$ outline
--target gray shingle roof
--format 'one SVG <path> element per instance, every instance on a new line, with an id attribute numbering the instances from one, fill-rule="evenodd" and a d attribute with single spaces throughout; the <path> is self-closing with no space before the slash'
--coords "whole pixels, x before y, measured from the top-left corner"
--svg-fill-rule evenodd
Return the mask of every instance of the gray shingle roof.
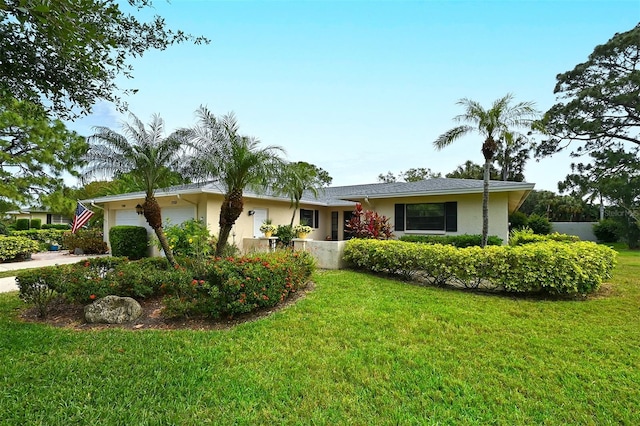
<path id="1" fill-rule="evenodd" d="M 365 198 L 386 198 L 469 193 L 481 193 L 483 189 L 483 180 L 443 178 L 433 178 L 416 182 L 375 183 L 371 184 L 328 187 L 319 190 L 317 198 L 309 191 L 305 192 L 301 201 L 307 203 L 322 204 L 330 206 L 351 205 L 353 201 L 361 200 Z M 216 182 L 211 181 L 199 184 L 182 185 L 158 190 L 155 196 L 161 196 L 169 194 L 206 193 L 212 193 L 223 194 L 223 188 Z M 527 191 L 533 189 L 534 184 L 521 182 L 490 181 L 490 192 L 519 191 Z M 96 198 L 94 202 L 104 202 L 145 197 L 143 192 Z M 249 197 L 279 199 L 288 200 L 288 196 L 275 194 L 272 190 L 261 193 L 245 190 L 245 196 Z"/>

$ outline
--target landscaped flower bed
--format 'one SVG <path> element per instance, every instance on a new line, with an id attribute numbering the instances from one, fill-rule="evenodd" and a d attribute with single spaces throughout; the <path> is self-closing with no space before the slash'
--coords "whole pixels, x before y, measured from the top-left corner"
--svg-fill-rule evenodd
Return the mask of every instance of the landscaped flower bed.
<path id="1" fill-rule="evenodd" d="M 106 295 L 128 296 L 139 300 L 161 296 L 164 307 L 163 314 L 168 317 L 193 316 L 204 316 L 210 318 L 227 317 L 277 305 L 306 284 L 314 270 L 314 259 L 307 253 L 299 253 L 286 250 L 236 258 L 209 259 L 202 262 L 182 258 L 181 266 L 171 268 L 164 258 L 148 258 L 137 261 L 111 257 L 90 259 L 76 264 L 21 271 L 17 277 L 21 297 L 25 302 L 35 304 L 42 316 L 46 315 L 47 307 L 55 297 L 62 296 L 68 301 L 78 304 L 87 304 Z"/>

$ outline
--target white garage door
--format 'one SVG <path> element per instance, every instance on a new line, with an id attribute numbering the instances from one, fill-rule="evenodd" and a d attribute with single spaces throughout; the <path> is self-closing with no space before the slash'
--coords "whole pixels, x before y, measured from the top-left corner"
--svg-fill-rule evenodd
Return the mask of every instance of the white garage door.
<path id="1" fill-rule="evenodd" d="M 161 213 L 165 227 L 167 223 L 174 225 L 180 224 L 185 221 L 195 218 L 195 206 L 189 206 L 185 207 L 163 207 Z M 119 226 L 121 225 L 142 226 L 147 228 L 148 232 L 152 232 L 152 231 L 143 215 L 138 215 L 135 210 L 117 210 L 115 214 L 115 225 Z"/>

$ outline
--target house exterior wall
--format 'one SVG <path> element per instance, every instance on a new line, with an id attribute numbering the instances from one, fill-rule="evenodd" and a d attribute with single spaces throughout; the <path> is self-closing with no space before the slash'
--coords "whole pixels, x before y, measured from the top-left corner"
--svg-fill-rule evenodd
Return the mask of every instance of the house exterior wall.
<path id="1" fill-rule="evenodd" d="M 397 237 L 407 234 L 436 235 L 447 235 L 480 234 L 482 230 L 482 194 L 457 194 L 453 195 L 446 195 L 423 197 L 411 197 L 377 200 L 372 200 L 368 203 L 363 203 L 363 209 L 376 211 L 380 214 L 391 218 L 390 224 L 394 225 L 395 219 L 395 204 L 431 203 L 457 202 L 457 232 L 431 231 L 393 231 Z M 489 235 L 495 235 L 501 238 L 505 245 L 508 241 L 508 193 L 491 193 L 489 197 Z"/>
<path id="2" fill-rule="evenodd" d="M 21 213 L 17 214 L 14 216 L 15 220 L 22 219 L 27 219 L 31 220 L 36 219 L 40 219 L 42 224 L 46 224 L 47 222 L 47 213 L 41 212 L 34 212 L 32 213 Z"/>

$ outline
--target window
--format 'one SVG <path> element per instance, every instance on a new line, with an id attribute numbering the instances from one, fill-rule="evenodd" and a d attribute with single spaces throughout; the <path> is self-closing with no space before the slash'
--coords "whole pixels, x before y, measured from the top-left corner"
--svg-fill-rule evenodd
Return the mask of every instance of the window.
<path id="1" fill-rule="evenodd" d="M 406 204 L 406 230 L 437 230 L 444 231 L 445 227 L 445 214 L 444 203 L 427 203 L 423 204 Z"/>
<path id="2" fill-rule="evenodd" d="M 395 204 L 395 231 L 438 231 L 457 232 L 457 202 L 448 202 L 446 203 Z"/>
<path id="3" fill-rule="evenodd" d="M 319 228 L 319 210 L 314 210 L 300 209 L 300 224 L 310 226 L 313 228 Z"/>

